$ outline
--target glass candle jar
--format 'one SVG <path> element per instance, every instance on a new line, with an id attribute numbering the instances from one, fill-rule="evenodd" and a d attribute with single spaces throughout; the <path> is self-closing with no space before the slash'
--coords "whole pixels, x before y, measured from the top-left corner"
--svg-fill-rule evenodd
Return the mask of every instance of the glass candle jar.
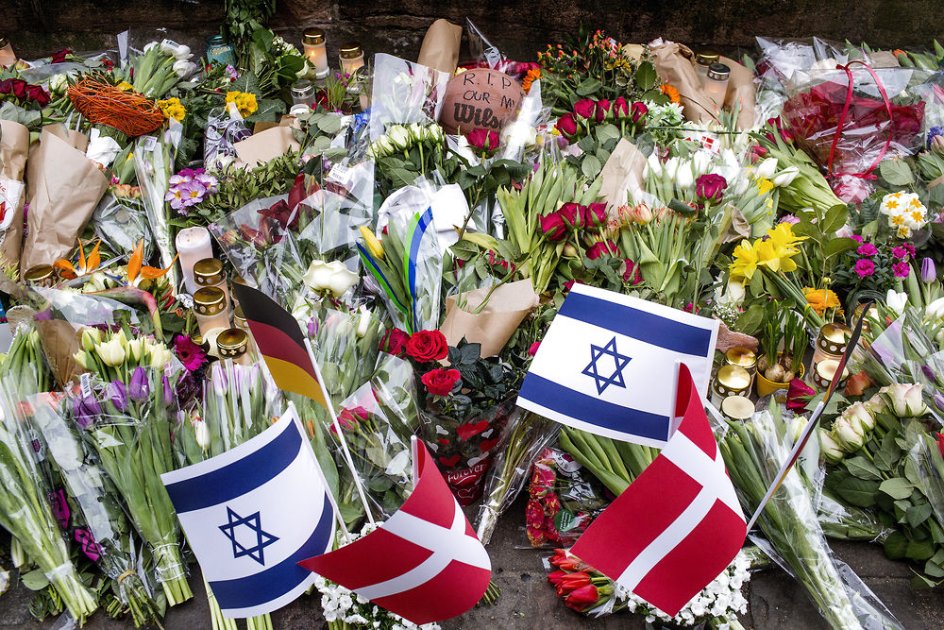
<path id="1" fill-rule="evenodd" d="M 814 364 L 826 359 L 838 359 L 845 353 L 848 342 L 851 336 L 851 329 L 843 324 L 835 323 L 828 323 L 821 327 L 816 339 L 816 347 L 814 352 L 813 361 Z"/>
<path id="2" fill-rule="evenodd" d="M 315 103 L 315 92 L 313 83 L 306 79 L 301 79 L 294 84 L 291 90 L 292 99 L 294 105 L 304 105 L 308 107 Z"/>
<path id="3" fill-rule="evenodd" d="M 756 372 L 756 363 L 757 361 L 755 352 L 747 347 L 737 346 L 729 349 L 725 354 L 725 364 L 732 365 L 741 367 L 748 371 L 751 376 Z"/>
<path id="4" fill-rule="evenodd" d="M 246 332 L 238 328 L 230 328 L 221 332 L 216 338 L 217 353 L 220 359 L 232 359 L 234 363 L 245 365 L 250 365 L 249 344 L 249 337 Z"/>
<path id="5" fill-rule="evenodd" d="M 748 397 L 740 395 L 726 397 L 721 403 L 720 411 L 726 418 L 736 421 L 745 421 L 751 418 L 755 410 L 755 405 Z"/>
<path id="6" fill-rule="evenodd" d="M 26 271 L 23 276 L 23 280 L 27 285 L 44 287 L 48 288 L 54 286 L 56 282 L 56 276 L 54 268 L 50 265 L 39 265 L 31 268 Z"/>
<path id="7" fill-rule="evenodd" d="M 199 261 L 213 256 L 211 236 L 208 230 L 204 227 L 197 226 L 184 229 L 177 234 L 175 242 L 186 287 L 191 294 L 200 287 L 194 282 L 194 266 Z"/>
<path id="8" fill-rule="evenodd" d="M 16 55 L 9 40 L 6 37 L 0 36 L 0 67 L 11 67 L 15 65 L 17 61 Z"/>
<path id="9" fill-rule="evenodd" d="M 719 63 L 713 63 L 708 68 L 704 89 L 705 93 L 713 103 L 715 108 L 715 113 L 719 112 L 723 106 L 725 101 L 730 73 L 730 69 L 727 65 Z"/>
<path id="10" fill-rule="evenodd" d="M 836 359 L 831 359 L 827 358 L 822 360 L 815 364 L 812 372 L 814 385 L 822 389 L 827 389 L 832 382 L 839 367 L 840 361 Z M 844 368 L 837 387 L 842 387 L 849 375 L 848 369 Z"/>
<path id="11" fill-rule="evenodd" d="M 218 259 L 210 257 L 200 260 L 193 266 L 194 281 L 198 290 L 204 287 L 217 287 L 222 291 L 226 297 L 228 306 L 230 297 L 222 262 Z"/>
<path id="12" fill-rule="evenodd" d="M 360 45 L 356 43 L 351 43 L 340 46 L 339 53 L 339 57 L 341 72 L 352 77 L 360 68 L 364 66 L 364 54 Z"/>
<path id="13" fill-rule="evenodd" d="M 207 286 L 199 289 L 193 295 L 194 302 L 193 310 L 197 320 L 201 335 L 205 338 L 211 337 L 210 331 L 226 329 L 230 327 L 230 315 L 226 295 L 218 286 Z"/>
<path id="14" fill-rule="evenodd" d="M 718 53 L 706 51 L 704 51 L 697 54 L 695 58 L 695 68 L 703 86 L 706 84 L 709 67 L 715 63 L 719 63 L 720 57 Z"/>
<path id="15" fill-rule="evenodd" d="M 207 40 L 206 51 L 206 57 L 208 62 L 223 65 L 236 66 L 235 52 L 233 46 L 226 42 L 221 35 L 217 34 L 209 37 Z"/>
<path id="16" fill-rule="evenodd" d="M 314 69 L 316 78 L 323 79 L 327 77 L 329 73 L 329 68 L 327 58 L 326 41 L 325 32 L 321 29 L 315 28 L 305 29 L 303 37 L 303 46 L 305 56 Z"/>

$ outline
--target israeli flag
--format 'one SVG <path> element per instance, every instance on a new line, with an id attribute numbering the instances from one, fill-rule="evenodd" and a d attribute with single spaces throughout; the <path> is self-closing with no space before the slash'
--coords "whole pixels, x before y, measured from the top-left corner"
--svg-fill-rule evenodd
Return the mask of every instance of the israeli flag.
<path id="1" fill-rule="evenodd" d="M 687 365 L 703 397 L 707 393 L 719 322 L 661 305 L 598 288 L 575 284 L 565 300 L 541 344 L 522 385 L 517 402 L 519 406 L 566 425 L 614 439 L 663 448 L 675 427 L 675 394 L 679 360 Z"/>
<path id="2" fill-rule="evenodd" d="M 335 514 L 322 474 L 305 432 L 291 406 L 280 419 L 262 433 L 229 451 L 200 463 L 162 475 L 162 480 L 175 507 L 180 522 L 203 573 L 226 618 L 242 618 L 269 613 L 291 602 L 307 590 L 318 576 L 296 564 L 300 561 L 324 553 L 331 548 L 334 538 Z"/>

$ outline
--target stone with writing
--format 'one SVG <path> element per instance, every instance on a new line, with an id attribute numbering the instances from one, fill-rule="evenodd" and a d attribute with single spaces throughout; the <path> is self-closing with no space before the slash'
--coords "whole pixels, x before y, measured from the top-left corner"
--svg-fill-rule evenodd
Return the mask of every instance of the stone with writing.
<path id="1" fill-rule="evenodd" d="M 486 68 L 478 68 L 465 71 L 452 78 L 447 85 L 443 108 L 440 117 L 440 123 L 446 132 L 452 134 L 467 133 L 475 129 L 484 129 L 498 132 L 514 118 L 524 96 L 523 90 L 519 81 L 502 72 Z"/>

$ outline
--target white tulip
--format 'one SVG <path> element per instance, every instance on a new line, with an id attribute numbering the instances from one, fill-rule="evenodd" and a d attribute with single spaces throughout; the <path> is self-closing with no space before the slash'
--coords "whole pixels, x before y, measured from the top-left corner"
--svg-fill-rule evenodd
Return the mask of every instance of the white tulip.
<path id="1" fill-rule="evenodd" d="M 680 164 L 680 165 L 677 171 L 676 183 L 680 189 L 688 189 L 694 186 L 694 175 L 693 171 L 694 165 L 691 161 Z"/>
<path id="2" fill-rule="evenodd" d="M 937 320 L 944 318 L 944 297 L 935 300 L 926 306 L 925 311 L 926 316 L 928 319 Z"/>
<path id="3" fill-rule="evenodd" d="M 678 172 L 680 165 L 680 159 L 677 157 L 673 157 L 665 162 L 664 167 L 664 173 L 672 180 L 676 180 Z"/>
<path id="4" fill-rule="evenodd" d="M 192 425 L 194 432 L 194 437 L 197 444 L 205 452 L 210 448 L 210 437 L 209 430 L 204 421 L 196 418 L 192 423 Z"/>
<path id="5" fill-rule="evenodd" d="M 773 182 L 776 187 L 785 187 L 791 184 L 799 174 L 799 169 L 794 165 L 783 170 L 774 177 Z"/>
<path id="6" fill-rule="evenodd" d="M 358 338 L 363 338 L 368 332 L 372 319 L 372 315 L 365 305 L 362 304 L 359 308 L 359 319 L 356 334 Z"/>
<path id="7" fill-rule="evenodd" d="M 95 349 L 98 355 L 107 366 L 112 367 L 116 367 L 120 365 L 124 362 L 127 355 L 121 336 L 115 336 L 109 341 L 104 343 L 96 344 Z"/>
<path id="8" fill-rule="evenodd" d="M 776 158 L 771 157 L 763 160 L 755 167 L 755 176 L 759 179 L 771 179 L 777 171 L 778 162 Z"/>
<path id="9" fill-rule="evenodd" d="M 129 354 L 134 360 L 136 362 L 140 361 L 146 346 L 146 341 L 143 338 L 139 339 L 134 339 L 127 342 Z"/>
<path id="10" fill-rule="evenodd" d="M 654 151 L 648 156 L 646 166 L 647 171 L 655 177 L 660 177 L 663 172 L 663 165 L 659 159 L 655 151 Z"/>
<path id="11" fill-rule="evenodd" d="M 708 169 L 711 163 L 712 155 L 710 151 L 704 150 L 700 150 L 695 152 L 692 158 L 692 164 L 693 172 L 699 175 L 704 174 Z"/>
<path id="12" fill-rule="evenodd" d="M 173 359 L 173 354 L 164 345 L 154 345 L 149 348 L 150 352 L 150 367 L 156 369 L 161 369 Z"/>
<path id="13" fill-rule="evenodd" d="M 886 296 L 886 305 L 899 316 L 902 314 L 908 302 L 908 295 L 904 292 L 897 292 L 892 289 L 889 289 Z"/>
<path id="14" fill-rule="evenodd" d="M 87 364 L 86 357 L 86 353 L 80 350 L 73 354 L 73 359 L 79 366 L 85 370 L 89 369 Z"/>
<path id="15" fill-rule="evenodd" d="M 794 416 L 790 421 L 788 432 L 792 439 L 793 443 L 797 443 L 800 439 L 808 423 L 807 417 L 801 416 Z"/>

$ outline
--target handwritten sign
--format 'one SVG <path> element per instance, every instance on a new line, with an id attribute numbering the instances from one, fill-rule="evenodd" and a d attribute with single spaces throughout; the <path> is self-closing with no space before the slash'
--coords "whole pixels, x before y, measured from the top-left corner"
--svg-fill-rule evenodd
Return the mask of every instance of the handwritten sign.
<path id="1" fill-rule="evenodd" d="M 524 95 L 521 85 L 517 80 L 502 72 L 493 69 L 481 68 L 466 71 L 452 78 L 447 85 L 440 121 L 446 133 L 464 133 L 480 128 L 492 131 L 500 131 L 516 114 Z"/>

